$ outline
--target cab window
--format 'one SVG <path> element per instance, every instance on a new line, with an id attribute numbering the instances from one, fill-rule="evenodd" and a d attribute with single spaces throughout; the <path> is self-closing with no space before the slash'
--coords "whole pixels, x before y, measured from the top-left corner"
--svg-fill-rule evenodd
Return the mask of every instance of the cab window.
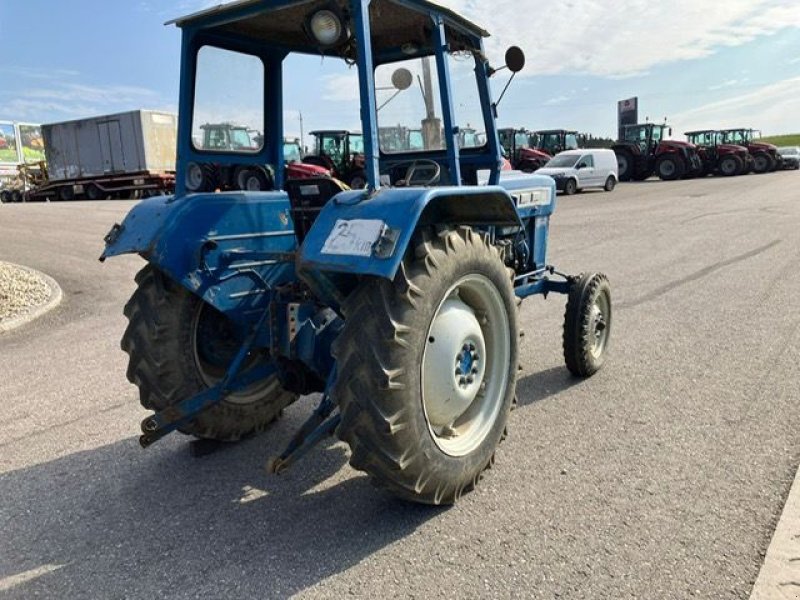
<path id="1" fill-rule="evenodd" d="M 192 136 L 193 143 L 196 149 L 218 152 L 245 153 L 257 153 L 263 145 L 264 115 L 264 87 L 265 76 L 263 63 L 258 57 L 205 45 L 198 51 L 197 60 Z"/>

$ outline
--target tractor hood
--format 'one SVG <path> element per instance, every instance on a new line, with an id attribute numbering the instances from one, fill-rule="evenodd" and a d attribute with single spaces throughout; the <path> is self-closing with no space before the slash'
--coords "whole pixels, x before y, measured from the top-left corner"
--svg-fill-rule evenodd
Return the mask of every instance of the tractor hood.
<path id="1" fill-rule="evenodd" d="M 697 147 L 691 143 L 675 140 L 664 140 L 661 142 L 664 146 L 680 149 L 694 149 Z"/>
<path id="2" fill-rule="evenodd" d="M 330 175 L 329 171 L 323 167 L 317 165 L 295 162 L 287 164 L 286 168 L 288 177 L 291 178 L 309 178 Z"/>
<path id="3" fill-rule="evenodd" d="M 739 145 L 731 144 L 719 144 L 717 147 L 720 152 L 727 153 L 736 153 L 734 154 L 746 153 L 748 152 L 747 148 Z"/>
<path id="4" fill-rule="evenodd" d="M 753 150 L 760 151 L 773 152 L 777 152 L 777 146 L 768 143 L 762 142 L 750 142 L 749 147 Z"/>
<path id="5" fill-rule="evenodd" d="M 528 159 L 533 160 L 548 160 L 553 157 L 546 152 L 540 150 L 529 148 L 524 148 L 520 150 L 520 160 Z"/>

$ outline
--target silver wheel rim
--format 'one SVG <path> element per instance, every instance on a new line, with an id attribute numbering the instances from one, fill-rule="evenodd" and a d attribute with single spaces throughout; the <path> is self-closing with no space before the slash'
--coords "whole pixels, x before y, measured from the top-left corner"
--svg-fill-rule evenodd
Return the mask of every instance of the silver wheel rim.
<path id="1" fill-rule="evenodd" d="M 473 274 L 460 279 L 445 295 L 431 322 L 422 359 L 422 403 L 429 430 L 436 445 L 445 453 L 452 456 L 464 456 L 475 450 L 487 437 L 499 416 L 508 387 L 508 375 L 511 352 L 511 336 L 508 316 L 502 296 L 492 282 L 483 275 Z"/>
<path id="2" fill-rule="evenodd" d="M 199 351 L 197 336 L 200 320 L 205 310 L 210 310 L 205 303 L 201 302 L 195 312 L 191 328 L 191 344 L 195 367 L 204 385 L 209 388 L 219 383 L 224 376 L 225 369 L 214 367 L 204 360 Z M 272 376 L 256 382 L 244 389 L 226 396 L 224 402 L 239 405 L 249 405 L 265 397 L 279 384 L 277 377 Z M 245 370 L 253 363 L 259 359 L 251 353 L 241 369 Z"/>
<path id="3" fill-rule="evenodd" d="M 600 358 L 605 350 L 607 344 L 609 333 L 609 326 L 610 304 L 608 298 L 605 293 L 600 293 L 595 300 L 590 311 L 590 340 L 592 344 L 590 350 L 592 356 L 596 359 Z"/>
<path id="4" fill-rule="evenodd" d="M 251 174 L 246 180 L 246 184 L 245 189 L 248 191 L 261 191 L 261 185 L 259 180 L 257 176 Z"/>
<path id="5" fill-rule="evenodd" d="M 198 165 L 193 165 L 188 168 L 186 177 L 187 187 L 190 191 L 195 191 L 199 190 L 202 186 L 203 182 L 203 175 L 201 167 Z"/>

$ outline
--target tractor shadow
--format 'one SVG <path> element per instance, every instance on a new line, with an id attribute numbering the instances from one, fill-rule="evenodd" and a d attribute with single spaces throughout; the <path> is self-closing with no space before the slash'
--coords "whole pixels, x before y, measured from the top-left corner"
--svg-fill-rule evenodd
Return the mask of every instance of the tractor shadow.
<path id="1" fill-rule="evenodd" d="M 528 375 L 519 379 L 517 383 L 517 405 L 521 408 L 531 405 L 557 395 L 585 382 L 585 380 L 572 376 L 568 370 L 563 365 Z"/>
<path id="2" fill-rule="evenodd" d="M 444 510 L 401 502 L 369 485 L 367 478 L 346 468 L 347 448 L 333 440 L 320 446 L 284 476 L 269 476 L 262 470 L 266 457 L 278 453 L 297 423 L 280 423 L 278 435 L 265 435 L 200 459 L 190 456 L 185 439 L 168 439 L 144 452 L 133 438 L 0 476 L 0 516 L 3 532 L 0 548 L 0 590 L 5 579 L 42 568 L 47 572 L 6 589 L 3 597 L 113 598 L 216 597 L 223 595 L 275 598 L 290 596 L 357 564 L 374 553 L 407 536 Z"/>

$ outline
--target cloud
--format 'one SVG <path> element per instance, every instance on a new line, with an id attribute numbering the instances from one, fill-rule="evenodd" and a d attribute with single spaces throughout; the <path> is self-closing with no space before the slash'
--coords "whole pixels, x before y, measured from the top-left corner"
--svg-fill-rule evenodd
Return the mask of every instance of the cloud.
<path id="1" fill-rule="evenodd" d="M 800 76 L 787 79 L 674 115 L 672 122 L 684 132 L 692 129 L 750 127 L 762 130 L 766 135 L 788 133 L 800 131 L 800 96 L 797 91 L 800 87 Z M 754 123 L 754 115 L 758 116 Z"/>
<path id="2" fill-rule="evenodd" d="M 730 79 L 718 84 L 708 87 L 708 90 L 715 91 L 727 88 L 736 86 L 740 86 L 748 82 L 750 78 L 742 78 L 740 79 Z"/>
<path id="3" fill-rule="evenodd" d="M 576 0 L 548 3 L 545 10 L 521 10 L 518 0 L 493 0 L 491 10 L 486 10 L 486 0 L 438 0 L 440 4 L 461 12 L 493 33 L 487 44 L 490 57 L 497 61 L 507 46 L 514 44 L 522 46 L 528 57 L 527 75 L 558 74 L 587 74 L 615 78 L 640 75 L 656 65 L 706 57 L 713 54 L 721 47 L 742 45 L 759 36 L 772 34 L 787 28 L 800 28 L 800 3 L 796 0 L 727 0 L 723 2 L 699 2 L 695 0 L 675 0 L 655 4 L 650 0 L 619 0 L 613 3 L 597 0 Z"/>

